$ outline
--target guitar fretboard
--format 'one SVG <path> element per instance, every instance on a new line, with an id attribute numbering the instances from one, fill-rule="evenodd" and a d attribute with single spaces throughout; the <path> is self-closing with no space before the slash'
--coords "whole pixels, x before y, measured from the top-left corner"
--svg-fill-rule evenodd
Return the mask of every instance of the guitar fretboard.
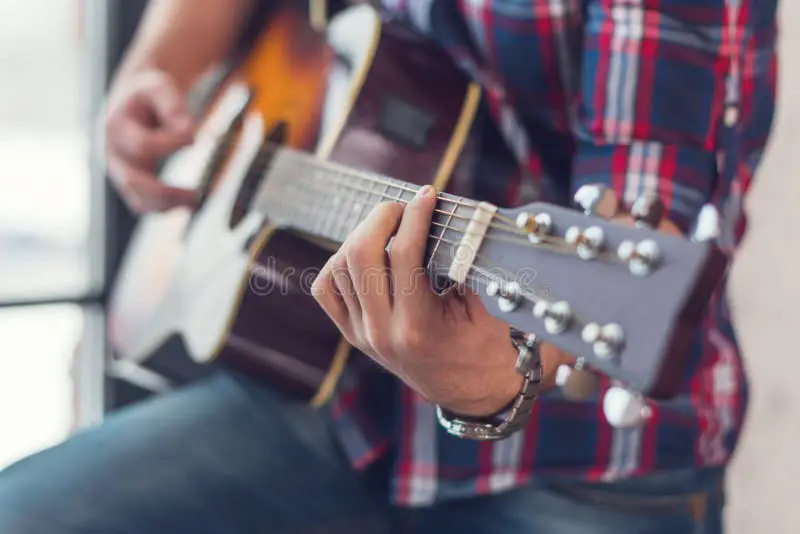
<path id="1" fill-rule="evenodd" d="M 270 166 L 266 180 L 254 202 L 254 208 L 265 214 L 274 222 L 341 244 L 347 237 L 369 214 L 377 204 L 388 201 L 407 203 L 413 199 L 420 186 L 373 173 L 359 171 L 345 166 L 321 160 L 308 154 L 282 148 L 275 156 Z M 440 272 L 449 268 L 454 247 L 462 235 L 476 208 L 477 202 L 440 192 L 428 238 L 428 267 Z"/>

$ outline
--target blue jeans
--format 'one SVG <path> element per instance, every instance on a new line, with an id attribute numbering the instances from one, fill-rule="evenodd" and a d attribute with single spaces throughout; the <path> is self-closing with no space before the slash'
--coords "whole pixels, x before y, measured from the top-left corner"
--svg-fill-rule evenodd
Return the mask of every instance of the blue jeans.
<path id="1" fill-rule="evenodd" d="M 572 534 L 591 533 L 714 534 L 722 532 L 721 472 L 713 471 L 674 473 L 621 483 L 599 485 L 566 483 L 550 480 L 503 494 L 447 503 L 419 510 L 396 509 L 386 501 L 387 471 L 379 466 L 365 474 L 354 473 L 339 450 L 324 416 L 281 398 L 243 377 L 223 373 L 212 379 L 122 411 L 60 445 L 30 457 L 0 473 L 0 533 L 5 534 L 413 534 Z"/>

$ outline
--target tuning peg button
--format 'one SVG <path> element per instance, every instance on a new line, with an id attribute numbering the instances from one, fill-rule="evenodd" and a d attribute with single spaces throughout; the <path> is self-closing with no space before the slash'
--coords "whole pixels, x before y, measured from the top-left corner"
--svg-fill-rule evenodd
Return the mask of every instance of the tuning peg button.
<path id="1" fill-rule="evenodd" d="M 622 242 L 617 249 L 617 254 L 619 259 L 627 263 L 631 272 L 638 276 L 645 276 L 650 274 L 661 259 L 661 252 L 656 242 L 651 239 L 645 239 L 638 243 L 628 240 Z"/>
<path id="2" fill-rule="evenodd" d="M 600 184 L 588 184 L 580 187 L 576 192 L 573 198 L 574 202 L 583 210 L 585 214 L 597 216 L 609 219 L 617 215 L 619 208 L 619 201 L 616 195 L 608 188 Z"/>
<path id="3" fill-rule="evenodd" d="M 643 424 L 652 414 L 652 410 L 641 396 L 633 393 L 621 387 L 615 386 L 609 389 L 606 393 L 603 400 L 603 408 L 606 419 L 610 425 L 616 428 L 629 428 Z"/>
<path id="4" fill-rule="evenodd" d="M 602 326 L 597 323 L 589 323 L 582 330 L 582 339 L 586 344 L 591 344 L 595 355 L 602 360 L 611 360 L 618 352 L 624 343 L 624 332 L 620 325 L 613 323 Z"/>
<path id="5" fill-rule="evenodd" d="M 552 217 L 547 213 L 540 213 L 534 216 L 524 212 L 519 214 L 516 220 L 516 224 L 518 228 L 527 232 L 529 240 L 534 243 L 541 243 L 542 237 L 550 233 L 552 228 Z"/>
<path id="6" fill-rule="evenodd" d="M 545 330 L 551 334 L 559 334 L 565 331 L 571 322 L 573 317 L 571 308 L 567 302 L 562 301 L 551 303 L 540 299 L 534 306 L 533 313 L 535 317 L 544 321 Z"/>
<path id="7" fill-rule="evenodd" d="M 711 204 L 706 204 L 701 209 L 696 220 L 692 235 L 692 240 L 698 243 L 702 243 L 713 242 L 719 239 L 721 233 L 719 212 L 715 206 Z"/>
<path id="8" fill-rule="evenodd" d="M 514 282 L 505 283 L 505 282 L 492 281 L 487 284 L 487 295 L 497 299 L 499 308 L 502 312 L 507 313 L 515 311 L 519 306 L 522 299 L 522 295 L 521 288 L 518 283 Z"/>
<path id="9" fill-rule="evenodd" d="M 581 259 L 588 260 L 596 258 L 602 250 L 605 240 L 605 235 L 603 231 L 600 227 L 594 226 L 581 230 L 578 226 L 573 226 L 567 229 L 565 236 L 565 241 L 575 248 L 576 252 Z"/>
<path id="10" fill-rule="evenodd" d="M 644 228 L 651 229 L 658 227 L 665 213 L 665 206 L 656 193 L 645 193 L 638 198 L 633 204 L 631 208 L 631 214 L 635 220 L 637 225 Z"/>

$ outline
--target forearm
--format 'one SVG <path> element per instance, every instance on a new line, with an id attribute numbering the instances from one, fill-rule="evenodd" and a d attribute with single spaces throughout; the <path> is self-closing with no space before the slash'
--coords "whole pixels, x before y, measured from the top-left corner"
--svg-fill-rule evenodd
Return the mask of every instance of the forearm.
<path id="1" fill-rule="evenodd" d="M 121 83 L 132 75 L 142 70 L 154 68 L 168 72 L 182 90 L 187 91 L 209 68 L 225 58 L 231 51 L 241 32 L 249 14 L 253 11 L 255 0 L 151 0 L 135 37 L 115 78 L 115 84 Z"/>

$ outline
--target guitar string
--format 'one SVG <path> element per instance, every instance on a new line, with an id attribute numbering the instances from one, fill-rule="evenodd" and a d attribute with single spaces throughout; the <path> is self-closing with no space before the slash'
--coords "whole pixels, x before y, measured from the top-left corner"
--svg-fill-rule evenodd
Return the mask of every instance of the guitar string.
<path id="1" fill-rule="evenodd" d="M 264 163 L 261 159 L 270 155 L 275 148 L 280 148 L 279 154 L 295 157 L 303 163 L 318 169 L 322 168 L 334 174 L 325 174 L 325 180 L 330 180 L 333 176 L 340 177 L 345 181 L 349 178 L 357 178 L 381 185 L 396 188 L 404 192 L 416 193 L 417 189 L 410 184 L 391 178 L 387 178 L 371 173 L 352 168 L 347 166 L 321 159 L 309 153 L 268 143 L 264 143 L 253 158 L 251 167 L 260 166 Z M 501 214 L 495 213 L 492 221 L 488 222 L 488 227 L 512 233 L 516 236 L 527 236 L 526 232 L 518 227 L 515 222 Z M 437 198 L 440 202 L 452 204 L 457 207 L 467 208 L 476 211 L 480 202 L 469 200 L 449 198 L 445 197 L 445 193 L 437 192 Z M 435 208 L 434 213 L 449 215 L 462 220 L 472 221 L 470 214 L 464 215 Z M 498 225 L 497 222 L 503 223 L 507 226 Z"/>
<path id="2" fill-rule="evenodd" d="M 354 177 L 400 189 L 406 192 L 414 193 L 418 191 L 412 185 L 398 180 L 363 171 L 320 158 L 315 155 L 289 148 L 282 148 L 281 153 L 293 156 L 302 161 L 317 167 L 324 167 L 338 175 Z M 514 221 L 500 214 L 494 214 L 497 220 L 507 225 L 507 227 L 491 225 L 492 227 L 525 236 L 526 232 L 518 227 Z M 477 211 L 480 202 L 458 198 L 445 198 L 441 192 L 436 195 L 440 200 Z M 463 217 L 469 220 L 471 217 Z"/>
<path id="3" fill-rule="evenodd" d="M 290 155 L 312 166 L 325 167 L 333 173 L 324 175 L 327 181 L 339 180 L 339 184 L 354 190 L 367 193 L 369 203 L 373 195 L 383 199 L 408 204 L 408 200 L 385 194 L 380 194 L 354 184 L 347 177 L 359 178 L 391 188 L 397 189 L 403 192 L 416 193 L 415 188 L 396 179 L 386 178 L 319 158 L 311 154 L 283 146 L 279 153 Z M 484 234 L 484 239 L 492 239 L 522 246 L 544 249 L 559 253 L 570 253 L 578 255 L 574 247 L 564 246 L 565 240 L 543 235 L 537 237 L 538 243 L 532 242 L 525 231 L 508 218 L 495 213 L 489 223 L 475 221 L 481 226 L 515 234 L 511 236 Z M 441 193 L 437 193 L 437 198 L 440 202 L 452 204 L 457 207 L 462 207 L 477 211 L 478 202 L 444 197 Z M 464 235 L 479 235 L 478 231 L 473 233 L 452 225 L 439 223 L 434 221 L 432 225 Z M 436 208 L 433 213 L 471 222 L 471 217 L 459 214 L 454 210 L 446 211 Z M 270 153 L 275 147 L 269 143 L 264 143 L 258 150 L 254 162 Z M 616 260 L 616 255 L 601 252 L 598 259 L 609 257 Z M 508 227 L 494 224 L 495 220 L 506 223 Z M 520 240 L 517 236 L 524 236 Z"/>
<path id="4" fill-rule="evenodd" d="M 498 263 L 491 260 L 476 252 L 473 264 L 469 269 L 493 269 L 501 271 L 503 275 L 502 277 L 495 277 L 494 281 L 499 282 L 501 285 L 509 283 L 509 278 L 513 280 L 515 275 Z M 459 241 L 452 241 L 444 237 L 444 231 L 439 235 L 428 234 L 427 238 L 433 239 L 435 243 L 444 243 L 448 245 L 451 250 L 461 245 Z M 313 208 L 306 203 L 295 204 L 295 211 L 298 207 L 306 213 Z M 323 236 L 340 242 L 343 238 L 339 235 L 328 234 Z M 438 225 L 444 228 L 450 228 L 459 233 L 467 233 L 459 229 L 442 224 Z M 527 299 L 536 302 L 527 296 L 525 288 L 520 287 L 520 290 Z M 446 252 L 449 249 L 435 248 L 438 253 Z M 362 191 L 375 195 L 380 194 L 362 188 Z M 407 200 L 394 198 L 395 201 L 408 203 Z M 431 262 L 435 260 L 435 255 L 428 260 Z M 491 279 L 491 273 L 490 273 L 484 276 Z M 480 265 L 482 261 L 485 265 Z"/>
<path id="5" fill-rule="evenodd" d="M 466 228 L 463 228 L 449 224 L 432 221 L 432 224 L 465 235 L 483 235 L 485 239 L 495 239 L 521 245 L 530 246 L 553 245 L 541 247 L 551 250 L 562 251 L 558 247 L 567 241 L 556 239 L 547 240 L 545 236 L 536 236 L 540 239 L 540 243 L 534 243 L 527 238 L 527 234 L 522 234 L 526 237 L 522 238 L 495 235 L 481 232 L 467 232 Z M 358 192 L 364 192 L 371 196 L 379 197 L 380 200 L 389 200 L 408 205 L 412 201 L 397 197 L 388 193 L 379 193 L 344 180 L 344 181 L 337 184 Z M 433 211 L 438 214 L 469 222 L 474 219 L 464 216 L 460 216 L 456 213 L 437 209 Z M 294 182 L 288 187 L 297 189 L 305 185 Z M 492 226 L 484 222 L 476 221 L 478 225 L 491 228 Z M 368 202 L 372 199 L 370 199 L 364 202 Z"/>
<path id="6" fill-rule="evenodd" d="M 387 193 L 380 193 L 364 188 L 355 188 L 359 191 L 372 195 L 381 196 L 385 198 L 389 198 L 394 201 L 407 204 L 409 201 L 405 199 L 393 197 Z M 453 247 L 461 245 L 460 242 L 450 240 L 445 238 L 444 231 L 437 235 L 429 234 L 427 237 L 435 240 L 436 243 L 445 243 Z M 458 234 L 468 234 L 465 230 L 445 224 L 432 221 L 432 225 L 451 230 Z M 312 206 L 307 203 L 293 203 L 293 210 L 296 211 L 299 209 L 306 213 L 310 212 L 313 214 Z M 494 264 L 495 268 L 503 270 L 505 275 L 510 274 L 499 264 L 481 256 L 480 254 L 476 254 L 475 261 L 482 259 L 490 264 Z M 342 232 L 328 232 L 325 237 L 341 242 L 346 238 L 341 235 Z M 298 184 L 301 188 L 305 183 L 292 182 L 288 190 L 290 194 L 298 189 Z M 276 198 L 269 199 L 273 204 L 279 200 Z M 353 229 L 349 229 L 344 233 L 349 234 Z M 318 233 L 326 232 L 323 228 Z M 439 252 L 443 252 L 447 249 L 440 249 Z M 348 186 L 352 186 L 352 184 L 344 184 Z M 314 232 L 314 229 L 307 230 Z M 305 215 L 304 212 L 301 217 Z"/>
<path id="7" fill-rule="evenodd" d="M 538 248 L 564 254 L 578 255 L 573 247 L 565 245 L 566 240 L 549 238 L 545 236 L 537 236 L 539 242 L 535 243 L 526 237 L 521 239 L 513 237 L 483 233 L 483 239 L 501 241 L 527 247 Z M 410 200 L 399 198 L 393 195 L 372 191 L 367 188 L 363 188 L 345 179 L 335 185 L 347 187 L 358 192 L 364 192 L 371 196 L 376 196 L 384 200 L 389 200 L 401 203 L 408 204 Z M 464 235 L 481 235 L 481 232 L 469 232 L 464 228 L 432 221 L 432 225 Z M 617 255 L 602 251 L 598 254 L 597 259 L 611 260 L 612 263 L 617 263 Z M 471 222 L 472 219 L 464 216 L 458 216 L 451 212 L 440 210 L 435 210 L 436 213 Z M 301 182 L 293 182 L 289 184 L 289 189 L 299 190 L 306 185 Z M 487 227 L 486 223 L 478 222 L 478 224 Z M 336 180 L 331 175 L 329 181 Z"/>
<path id="8" fill-rule="evenodd" d="M 364 171 L 328 160 L 323 159 L 311 153 L 283 145 L 266 142 L 261 145 L 252 161 L 262 163 L 261 159 L 275 153 L 293 157 L 305 164 L 318 168 L 324 168 L 338 175 L 364 179 L 383 185 L 389 185 L 405 191 L 415 193 L 414 184 L 407 184 L 402 181 L 387 177 L 383 177 L 375 173 Z M 474 209 L 478 206 L 479 202 L 469 199 L 455 199 L 445 198 L 442 193 L 436 194 L 440 200 L 457 205 Z M 515 231 L 520 231 L 514 222 L 507 218 L 503 220 Z"/>

